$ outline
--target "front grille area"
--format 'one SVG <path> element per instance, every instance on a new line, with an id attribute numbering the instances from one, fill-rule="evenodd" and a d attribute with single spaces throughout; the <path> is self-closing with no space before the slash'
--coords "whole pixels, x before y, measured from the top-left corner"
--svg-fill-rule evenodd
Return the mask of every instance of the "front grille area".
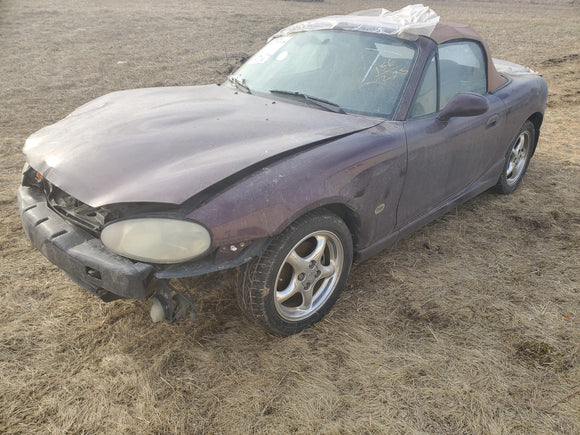
<path id="1" fill-rule="evenodd" d="M 38 189 L 46 199 L 47 206 L 64 219 L 88 232 L 95 237 L 100 237 L 100 233 L 105 226 L 113 221 L 124 218 L 153 215 L 183 219 L 186 213 L 182 210 L 180 205 L 162 203 L 140 202 L 117 203 L 96 207 L 92 207 L 75 198 L 53 184 L 34 169 L 26 165 L 23 172 L 21 185 Z"/>
<path id="2" fill-rule="evenodd" d="M 98 238 L 105 224 L 118 217 L 118 213 L 106 207 L 100 207 L 94 208 L 82 202 L 68 194 L 44 178 L 32 168 L 27 167 L 23 173 L 22 184 L 25 186 L 34 187 L 42 191 L 50 208 L 66 220 L 84 229 Z"/>
<path id="3" fill-rule="evenodd" d="M 59 215 L 75 224 L 80 226 L 95 236 L 99 236 L 101 231 L 106 223 L 118 217 L 114 212 L 104 207 L 100 207 L 94 208 L 78 200 L 55 186 L 45 179 L 41 180 L 41 187 L 47 199 L 48 205 Z"/>

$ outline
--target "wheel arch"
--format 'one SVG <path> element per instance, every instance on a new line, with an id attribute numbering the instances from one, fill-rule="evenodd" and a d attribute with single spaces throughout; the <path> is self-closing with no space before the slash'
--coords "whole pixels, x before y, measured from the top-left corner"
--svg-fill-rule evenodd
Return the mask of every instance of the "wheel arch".
<path id="1" fill-rule="evenodd" d="M 542 126 L 544 114 L 537 112 L 533 114 L 526 120 L 531 121 L 534 126 L 535 132 L 535 139 L 533 144 L 532 155 L 534 154 L 539 139 L 541 124 Z"/>
<path id="2" fill-rule="evenodd" d="M 359 215 L 353 210 L 344 204 L 340 203 L 333 203 L 320 207 L 321 209 L 325 209 L 333 213 L 339 217 L 344 221 L 348 228 L 351 234 L 353 241 L 353 246 L 355 247 L 355 251 L 358 245 L 360 229 L 361 229 L 361 223 Z"/>
<path id="3" fill-rule="evenodd" d="M 295 221 L 308 214 L 322 211 L 323 212 L 329 212 L 339 217 L 347 226 L 351 235 L 355 252 L 356 253 L 362 226 L 360 217 L 358 213 L 346 204 L 339 202 L 333 202 L 325 204 L 320 204 L 314 207 L 304 209 L 295 215 L 288 221 L 278 227 L 276 231 L 270 236 L 273 237 L 278 234 L 279 234 Z"/>

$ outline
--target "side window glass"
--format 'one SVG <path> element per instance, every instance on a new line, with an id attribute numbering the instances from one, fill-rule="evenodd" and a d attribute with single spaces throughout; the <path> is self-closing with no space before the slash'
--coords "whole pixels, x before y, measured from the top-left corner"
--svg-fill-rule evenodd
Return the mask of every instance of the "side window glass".
<path id="1" fill-rule="evenodd" d="M 474 42 L 465 41 L 442 44 L 439 48 L 440 84 L 440 107 L 442 108 L 457 94 L 461 92 L 472 92 L 484 95 L 487 90 L 486 65 L 483 51 L 480 45 Z"/>
<path id="2" fill-rule="evenodd" d="M 428 66 L 414 103 L 411 109 L 410 116 L 411 118 L 415 118 L 437 112 L 437 82 L 436 59 L 434 55 Z"/>

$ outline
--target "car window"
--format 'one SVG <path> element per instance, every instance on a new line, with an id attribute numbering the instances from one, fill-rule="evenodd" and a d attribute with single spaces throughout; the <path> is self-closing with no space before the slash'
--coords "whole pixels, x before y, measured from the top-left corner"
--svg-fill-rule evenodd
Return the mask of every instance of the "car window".
<path id="1" fill-rule="evenodd" d="M 414 118 L 430 114 L 437 112 L 437 77 L 436 58 L 434 55 L 428 65 L 426 72 L 424 76 L 416 98 L 411 109 L 410 117 Z"/>
<path id="2" fill-rule="evenodd" d="M 461 92 L 472 92 L 484 95 L 487 89 L 486 68 L 484 53 L 482 48 L 478 43 L 471 41 L 460 41 L 442 44 L 439 48 L 438 54 L 439 58 L 440 90 L 440 103 L 439 107 L 442 108 L 457 94 Z"/>
<path id="3" fill-rule="evenodd" d="M 347 113 L 352 113 L 391 118 L 395 110 L 409 75 L 417 50 L 414 43 L 387 36 L 358 32 L 334 31 L 313 31 L 292 34 L 284 37 L 273 39 L 234 74 L 235 79 L 249 88 L 251 92 L 260 94 L 281 95 L 272 91 L 284 91 L 301 94 L 335 103 Z"/>

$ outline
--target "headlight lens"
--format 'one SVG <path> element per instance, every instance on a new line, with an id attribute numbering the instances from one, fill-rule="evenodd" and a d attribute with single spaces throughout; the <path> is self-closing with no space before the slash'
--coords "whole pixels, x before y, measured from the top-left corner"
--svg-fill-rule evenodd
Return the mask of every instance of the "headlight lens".
<path id="1" fill-rule="evenodd" d="M 116 222 L 104 228 L 101 234 L 101 240 L 107 248 L 119 255 L 136 260 L 154 263 L 178 263 L 189 260 L 199 256 L 207 251 L 211 244 L 211 238 L 209 232 L 199 224 L 188 221 L 163 218 L 140 218 Z"/>

